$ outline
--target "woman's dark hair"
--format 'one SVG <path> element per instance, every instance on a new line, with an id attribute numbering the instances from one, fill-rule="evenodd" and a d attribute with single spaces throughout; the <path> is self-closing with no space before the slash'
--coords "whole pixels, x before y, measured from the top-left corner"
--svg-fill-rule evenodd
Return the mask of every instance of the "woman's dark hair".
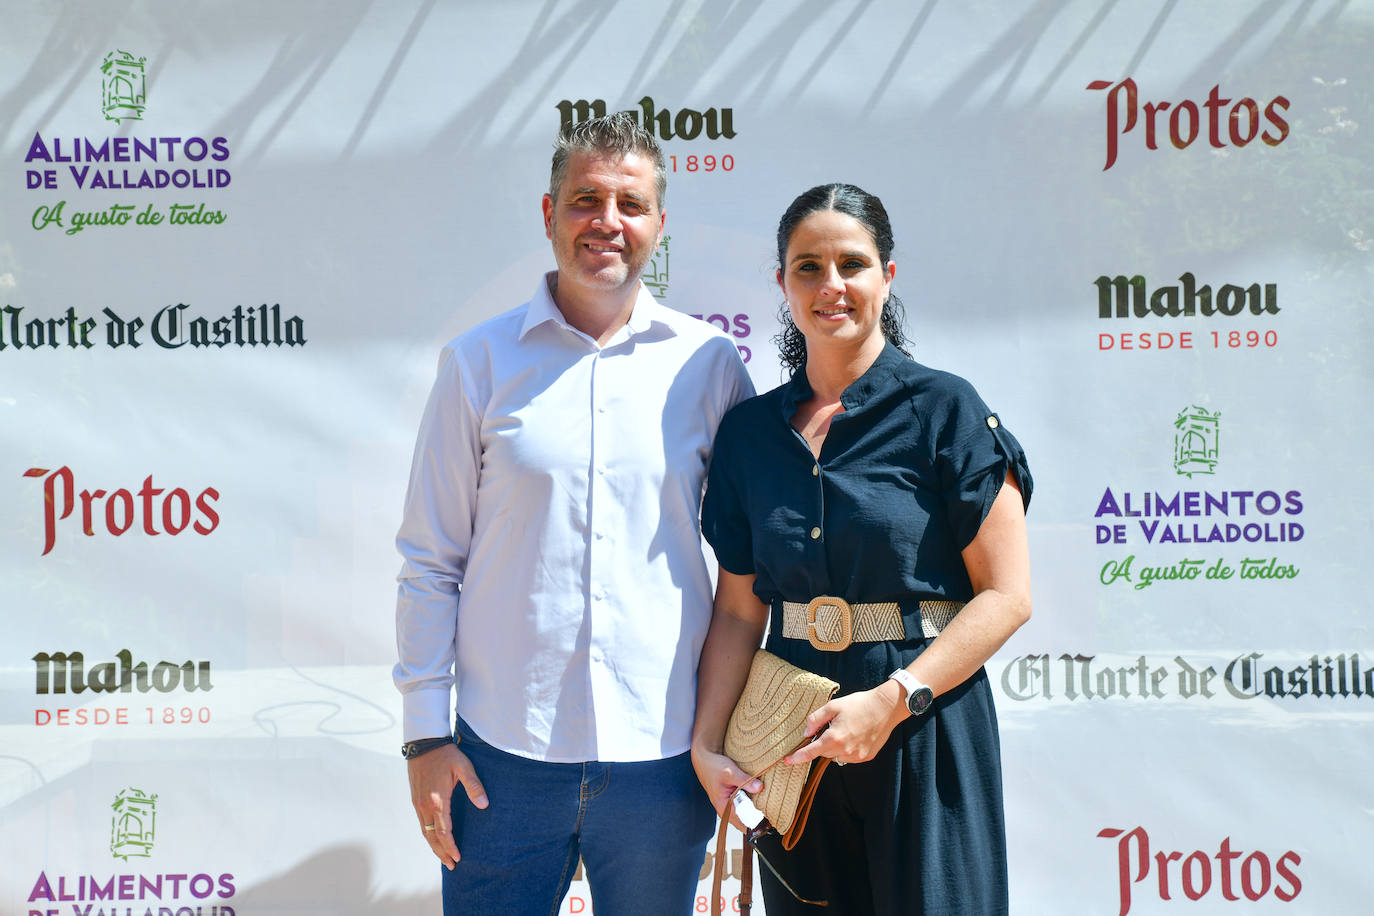
<path id="1" fill-rule="evenodd" d="M 879 198 L 855 186 L 841 183 L 832 183 L 811 188 L 796 198 L 782 215 L 777 229 L 778 269 L 785 270 L 786 250 L 795 229 L 806 218 L 816 212 L 830 210 L 850 216 L 861 224 L 871 236 L 884 269 L 890 258 L 893 246 L 893 235 L 887 214 Z M 773 339 L 779 350 L 779 360 L 791 375 L 803 366 L 806 360 L 805 338 L 792 320 L 788 305 L 784 300 L 779 315 L 781 329 Z M 907 342 L 903 332 L 904 309 L 896 294 L 891 294 L 881 309 L 880 326 L 886 340 L 908 356 Z"/>

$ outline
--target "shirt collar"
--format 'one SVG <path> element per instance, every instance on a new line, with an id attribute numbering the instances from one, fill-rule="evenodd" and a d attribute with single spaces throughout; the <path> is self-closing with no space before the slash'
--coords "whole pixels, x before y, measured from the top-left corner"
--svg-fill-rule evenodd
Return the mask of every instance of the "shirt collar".
<path id="1" fill-rule="evenodd" d="M 518 335 L 522 340 L 532 329 L 547 322 L 552 322 L 572 331 L 552 297 L 550 286 L 556 277 L 557 271 L 550 271 L 545 274 L 538 283 L 535 292 L 528 302 L 525 319 Z"/>
<path id="2" fill-rule="evenodd" d="M 841 395 L 841 402 L 847 412 L 862 406 L 875 395 L 883 391 L 893 376 L 893 368 L 909 358 L 889 342 L 885 342 L 884 348 L 872 365 L 857 379 L 848 386 Z M 798 405 L 814 395 L 803 364 L 793 375 L 785 387 L 781 405 L 784 417 L 789 421 L 796 412 Z"/>
<path id="3" fill-rule="evenodd" d="M 676 331 L 671 322 L 665 318 L 666 307 L 658 303 L 644 285 L 640 282 L 632 313 L 626 325 L 608 343 L 608 347 L 645 332 L 655 327 L 667 336 L 675 335 Z M 569 324 L 554 300 L 550 289 L 556 279 L 557 271 L 550 271 L 543 276 L 528 304 L 525 318 L 518 335 L 522 340 L 532 329 L 547 322 L 552 322 L 571 332 L 580 333 Z"/>

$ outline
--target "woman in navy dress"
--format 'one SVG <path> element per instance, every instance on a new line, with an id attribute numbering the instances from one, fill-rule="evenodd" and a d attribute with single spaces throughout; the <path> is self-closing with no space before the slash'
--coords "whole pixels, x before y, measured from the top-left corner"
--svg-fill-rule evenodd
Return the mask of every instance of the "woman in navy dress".
<path id="1" fill-rule="evenodd" d="M 793 372 L 788 383 L 733 408 L 718 429 L 703 510 L 703 530 L 721 565 L 714 612 L 700 664 L 693 761 L 718 812 L 731 792 L 750 776 L 722 753 L 725 726 L 767 626 L 767 649 L 792 663 L 838 681 L 841 692 L 808 719 L 807 734 L 819 737 L 787 759 L 792 764 L 829 756 L 841 765 L 826 770 L 802 841 L 789 852 L 767 838 L 760 847 L 801 898 L 830 901 L 826 911 L 801 902 L 766 871 L 760 873 L 768 914 L 999 914 L 1009 909 L 998 731 L 985 663 L 1030 615 L 1030 573 L 1024 517 L 1033 486 L 1022 448 L 965 380 L 914 362 L 903 349 L 900 302 L 893 295 L 892 231 L 880 200 L 856 187 L 839 184 L 813 188 L 795 200 L 779 222 L 777 279 L 788 305 L 780 359 Z"/>

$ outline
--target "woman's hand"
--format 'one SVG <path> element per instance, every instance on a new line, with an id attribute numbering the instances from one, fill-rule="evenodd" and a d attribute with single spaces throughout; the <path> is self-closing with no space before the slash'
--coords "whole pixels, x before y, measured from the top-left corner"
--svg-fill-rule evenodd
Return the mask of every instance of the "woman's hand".
<path id="1" fill-rule="evenodd" d="M 748 793 L 754 793 L 762 790 L 763 784 L 759 778 L 747 779 L 748 775 L 728 756 L 706 750 L 694 745 L 691 752 L 692 762 L 698 778 L 706 792 L 713 807 L 721 817 L 726 816 L 727 799 L 739 788 Z M 732 825 L 743 831 L 744 827 L 735 815 L 734 808 L 730 806 L 729 815 Z"/>
<path id="2" fill-rule="evenodd" d="M 893 729 L 909 714 L 903 700 L 903 689 L 894 681 L 888 680 L 878 687 L 832 700 L 820 707 L 807 718 L 805 736 L 820 735 L 812 742 L 785 758 L 786 764 L 802 764 L 821 756 L 830 757 L 841 763 L 860 763 L 873 759 L 887 740 Z"/>
<path id="3" fill-rule="evenodd" d="M 722 567 L 719 571 L 713 614 L 699 661 L 697 703 L 691 750 L 694 769 L 715 810 L 724 817 L 727 798 L 744 782 L 744 791 L 757 792 L 763 787 L 760 779 L 746 780 L 749 775 L 721 751 L 728 721 L 745 685 L 752 660 L 766 626 L 769 608 L 753 594 L 754 575 L 735 575 Z M 744 830 L 732 808 L 728 813 L 731 823 Z"/>

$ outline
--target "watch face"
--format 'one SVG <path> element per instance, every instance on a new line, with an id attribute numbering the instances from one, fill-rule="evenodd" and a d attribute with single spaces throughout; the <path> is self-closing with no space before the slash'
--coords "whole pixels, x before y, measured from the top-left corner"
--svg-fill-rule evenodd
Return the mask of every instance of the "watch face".
<path id="1" fill-rule="evenodd" d="M 926 712 L 933 703 L 933 692 L 930 687 L 922 685 L 910 693 L 908 700 L 908 706 L 912 715 L 918 716 Z"/>

